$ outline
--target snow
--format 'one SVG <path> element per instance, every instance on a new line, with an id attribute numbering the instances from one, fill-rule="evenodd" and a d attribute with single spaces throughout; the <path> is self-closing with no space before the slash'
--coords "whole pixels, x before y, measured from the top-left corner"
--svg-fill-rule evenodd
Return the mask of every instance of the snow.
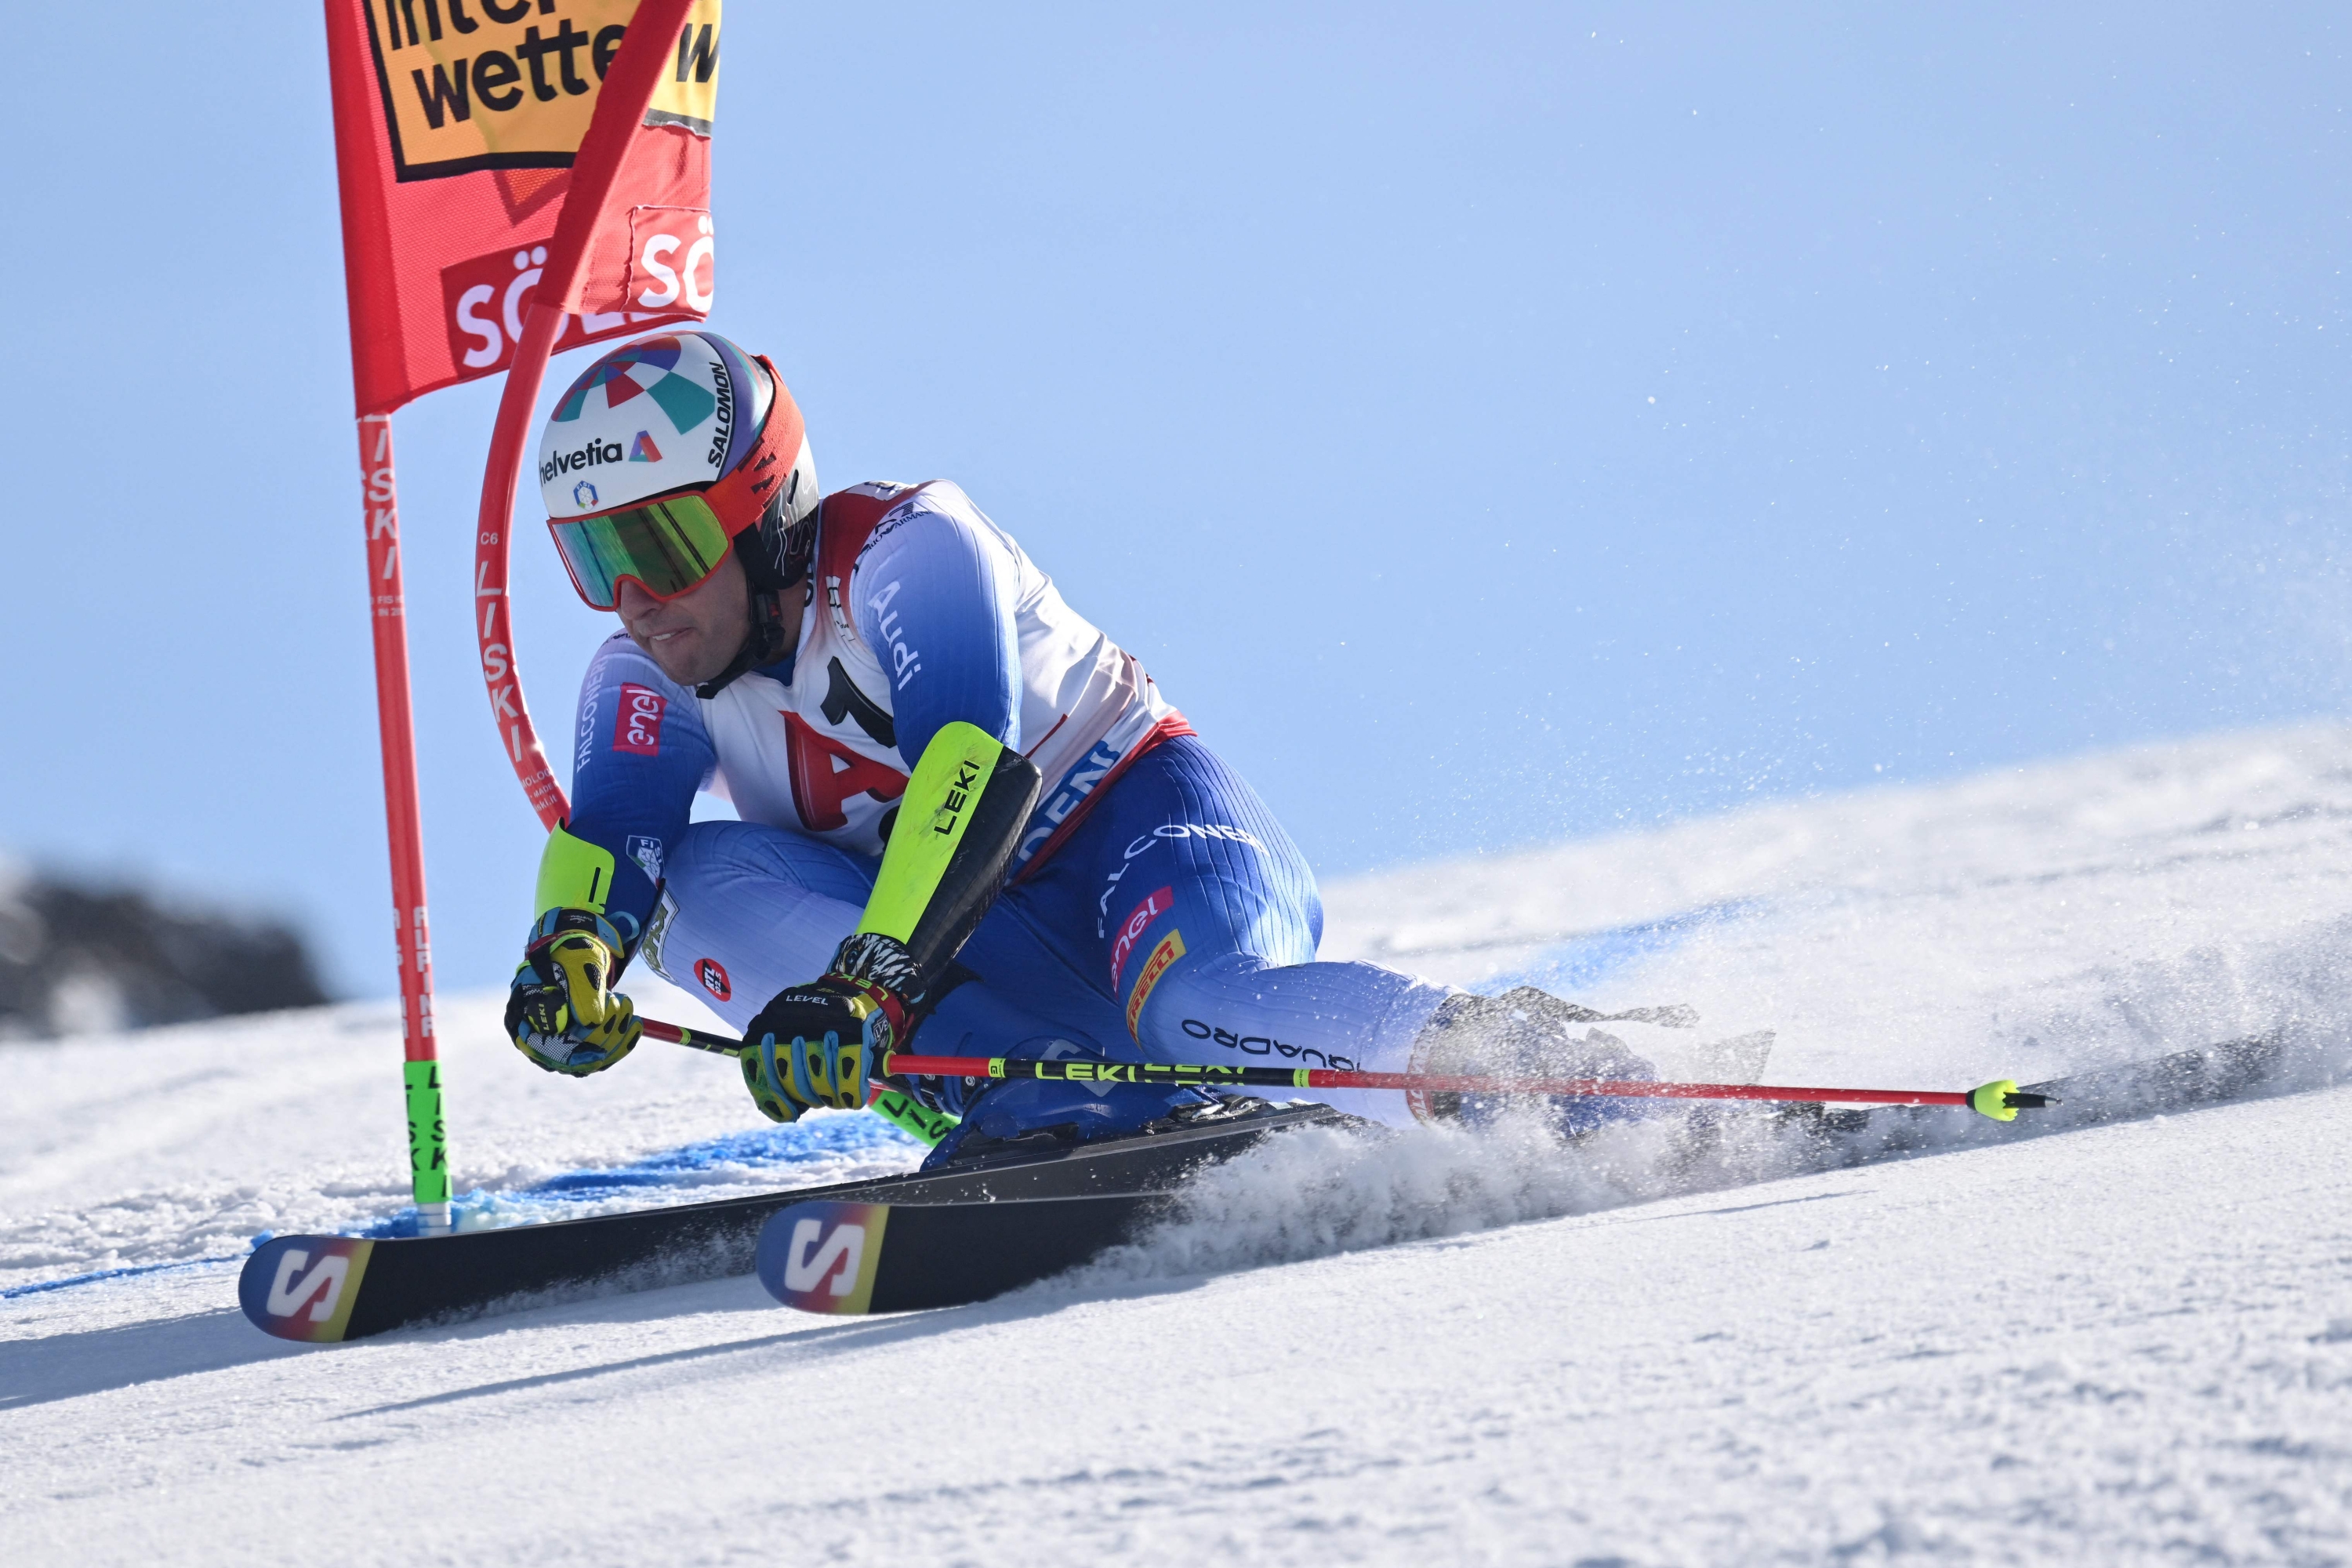
<path id="1" fill-rule="evenodd" d="M 260 1231 L 382 1226 L 402 1210 L 396 1034 L 383 1005 L 7 1048 L 0 1175 L 0 1545 L 9 1562 L 918 1563 L 1376 1563 L 2347 1562 L 2352 1553 L 2352 1097 L 2345 952 L 2352 933 L 2352 731 L 2309 729 L 2214 737 L 1916 788 L 1825 798 L 1522 854 L 1407 870 L 1330 889 L 1329 953 L 1374 955 L 1480 987 L 1549 978 L 1600 1007 L 1694 1001 L 1710 1036 L 1775 1026 L 1774 1080 L 1939 1088 L 2052 1076 L 2260 1034 L 2292 1064 L 2274 1095 L 2167 1117 L 2002 1129 L 1957 1112 L 1942 1152 L 1827 1168 L 1814 1146 L 1738 1129 L 1715 1155 L 1675 1165 L 1664 1127 L 1624 1127 L 1566 1155 L 1528 1136 L 1296 1134 L 1205 1180 L 1186 1219 L 1068 1278 L 977 1309 L 856 1321 L 790 1314 L 743 1279 L 608 1299 L 312 1351 L 260 1335 L 235 1310 L 236 1263 Z M 913 1149 L 859 1116 L 767 1131 L 725 1063 L 660 1047 L 583 1083 L 535 1073 L 496 1037 L 494 997 L 445 1006 L 442 1035 L 468 1224 L 717 1195 L 904 1167 Z M 1612 1026 L 1657 1051 L 1681 1036 Z M 646 1010 L 698 1021 L 672 992 Z"/>

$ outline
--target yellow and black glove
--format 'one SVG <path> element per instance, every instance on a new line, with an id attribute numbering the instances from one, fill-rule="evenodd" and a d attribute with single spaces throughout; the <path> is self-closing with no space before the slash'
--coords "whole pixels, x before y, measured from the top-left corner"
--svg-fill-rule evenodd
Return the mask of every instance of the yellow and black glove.
<path id="1" fill-rule="evenodd" d="M 624 961 L 625 943 L 616 928 L 601 915 L 577 909 L 551 909 L 534 925 L 523 963 L 515 974 L 505 1016 L 507 1035 L 528 1058 L 544 1069 L 578 1077 L 602 1070 L 628 1055 L 643 1032 L 630 999 L 609 989 Z"/>
<path id="2" fill-rule="evenodd" d="M 913 1001 L 899 989 L 916 979 L 904 945 L 888 937 L 860 932 L 843 942 L 832 970 L 813 984 L 788 988 L 770 1001 L 746 1028 L 745 1080 L 756 1105 L 773 1121 L 790 1121 L 806 1109 L 821 1106 L 852 1110 L 864 1108 L 881 1073 L 884 1058 L 904 1047 Z"/>
<path id="3" fill-rule="evenodd" d="M 888 1053 L 908 1049 L 909 1031 L 932 1002 L 952 960 L 1001 889 L 1012 855 L 1042 785 L 1035 764 L 975 725 L 951 721 L 931 737 L 910 775 L 864 916 L 856 931 L 840 944 L 824 976 L 778 994 L 747 1026 L 743 1072 L 754 1102 L 771 1120 L 790 1121 L 816 1105 L 856 1110 L 866 1105 Z"/>

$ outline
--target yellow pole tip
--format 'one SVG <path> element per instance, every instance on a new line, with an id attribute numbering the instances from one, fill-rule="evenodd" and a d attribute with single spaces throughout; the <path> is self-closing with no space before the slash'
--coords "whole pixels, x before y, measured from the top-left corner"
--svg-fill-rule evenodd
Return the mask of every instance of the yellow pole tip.
<path id="1" fill-rule="evenodd" d="M 2000 1079 L 1991 1081 L 1971 1091 L 1969 1098 L 1971 1109 L 1990 1119 L 2004 1122 L 2014 1121 L 2018 1110 L 2008 1101 L 2017 1091 L 2017 1085 L 2014 1079 Z"/>

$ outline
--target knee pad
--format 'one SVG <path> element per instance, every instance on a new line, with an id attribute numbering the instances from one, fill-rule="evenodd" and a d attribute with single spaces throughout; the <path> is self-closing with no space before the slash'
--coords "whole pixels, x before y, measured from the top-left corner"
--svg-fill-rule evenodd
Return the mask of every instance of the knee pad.
<path id="1" fill-rule="evenodd" d="M 673 847 L 664 867 L 667 887 L 698 896 L 739 897 L 763 885 L 789 891 L 790 896 L 822 898 L 862 908 L 872 889 L 873 865 L 810 836 L 758 823 L 713 819 L 692 824 Z"/>
<path id="2" fill-rule="evenodd" d="M 677 841 L 667 861 L 666 880 L 646 929 L 641 952 L 654 972 L 700 998 L 731 1026 L 740 1027 L 778 991 L 824 973 L 838 944 L 856 925 L 871 873 L 855 858 L 806 836 L 749 822 L 713 821 L 695 824 Z"/>

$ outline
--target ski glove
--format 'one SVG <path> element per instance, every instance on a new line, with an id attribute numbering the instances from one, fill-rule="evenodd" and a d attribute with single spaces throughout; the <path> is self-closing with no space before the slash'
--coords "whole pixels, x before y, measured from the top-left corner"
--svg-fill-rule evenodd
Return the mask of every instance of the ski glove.
<path id="1" fill-rule="evenodd" d="M 914 965 L 903 944 L 886 935 L 861 931 L 844 941 L 831 971 L 813 984 L 786 989 L 771 1001 L 747 1027 L 743 1075 L 755 1103 L 772 1120 L 789 1122 L 806 1109 L 821 1106 L 852 1110 L 865 1107 L 888 1053 L 904 1047 L 909 1027 L 910 999 L 889 983 L 908 984 L 914 977 Z"/>
<path id="2" fill-rule="evenodd" d="M 602 916 L 579 909 L 550 910 L 533 927 L 523 963 L 514 976 L 505 1016 L 506 1032 L 520 1052 L 543 1069 L 579 1077 L 603 1070 L 629 1054 L 643 1029 L 629 998 L 610 992 L 624 959 L 625 942 L 616 928 Z"/>

